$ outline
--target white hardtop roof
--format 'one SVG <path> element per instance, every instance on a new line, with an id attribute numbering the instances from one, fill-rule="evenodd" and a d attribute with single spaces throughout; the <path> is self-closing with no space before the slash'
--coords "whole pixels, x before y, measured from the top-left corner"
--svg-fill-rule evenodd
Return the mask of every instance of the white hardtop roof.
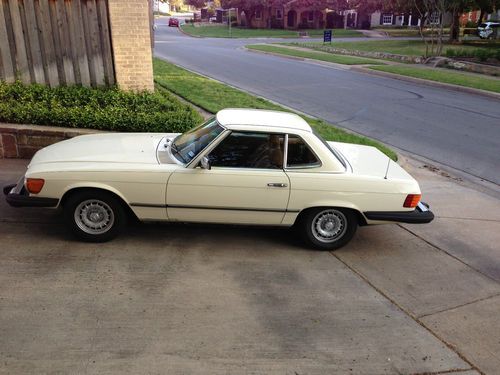
<path id="1" fill-rule="evenodd" d="M 243 125 L 247 126 L 270 127 L 288 128 L 311 132 L 312 130 L 308 123 L 296 114 L 278 111 L 251 109 L 225 109 L 218 112 L 216 116 L 217 121 L 223 126 L 229 129 L 233 126 Z"/>

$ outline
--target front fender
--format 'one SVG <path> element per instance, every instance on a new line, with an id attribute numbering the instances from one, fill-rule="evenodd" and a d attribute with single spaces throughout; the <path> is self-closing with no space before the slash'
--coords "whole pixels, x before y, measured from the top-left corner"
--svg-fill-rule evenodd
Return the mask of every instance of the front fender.
<path id="1" fill-rule="evenodd" d="M 89 189 L 98 189 L 108 191 L 116 195 L 121 199 L 129 206 L 129 202 L 121 192 L 112 186 L 104 183 L 92 182 L 81 182 L 73 183 L 65 187 L 64 191 L 59 202 L 59 206 L 63 201 L 65 196 L 73 190 L 86 188 Z"/>

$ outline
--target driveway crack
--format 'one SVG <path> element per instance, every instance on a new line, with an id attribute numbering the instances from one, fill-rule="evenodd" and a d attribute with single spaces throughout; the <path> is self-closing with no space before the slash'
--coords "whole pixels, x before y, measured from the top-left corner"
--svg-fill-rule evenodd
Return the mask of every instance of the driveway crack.
<path id="1" fill-rule="evenodd" d="M 483 276 L 493 281 L 498 284 L 500 284 L 499 281 L 489 275 L 474 267 L 470 265 L 458 257 L 442 248 L 441 248 L 430 241 L 424 238 L 401 224 L 397 224 L 399 227 L 416 237 L 429 245 L 435 249 L 442 252 L 446 254 L 452 258 L 458 261 L 467 267 L 473 270 Z"/>
<path id="2" fill-rule="evenodd" d="M 359 277 L 381 295 L 389 301 L 401 311 L 408 316 L 433 336 L 444 344 L 447 348 L 453 352 L 461 359 L 472 368 L 467 370 L 473 369 L 484 375 L 479 369 L 451 344 L 430 329 L 421 321 L 420 321 L 419 317 L 413 314 L 408 310 L 403 307 L 399 304 L 392 298 L 371 282 L 368 278 L 344 261 L 338 256 L 334 252 L 330 251 L 330 254 L 343 264 L 346 267 Z M 444 374 L 448 373 L 459 372 L 459 369 L 450 369 L 450 370 L 433 373 L 429 374 Z"/>

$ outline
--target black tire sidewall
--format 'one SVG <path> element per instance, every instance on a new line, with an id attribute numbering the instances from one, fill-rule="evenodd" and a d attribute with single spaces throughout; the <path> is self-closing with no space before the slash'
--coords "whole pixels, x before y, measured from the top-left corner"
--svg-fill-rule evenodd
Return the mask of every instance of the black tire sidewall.
<path id="1" fill-rule="evenodd" d="M 300 222 L 299 227 L 304 241 L 310 246 L 316 249 L 329 251 L 330 250 L 335 250 L 345 245 L 353 238 L 358 226 L 358 221 L 355 212 L 348 209 L 332 207 L 324 207 L 320 208 L 312 209 L 305 213 Z M 312 222 L 318 213 L 327 210 L 332 210 L 332 209 L 340 212 L 345 216 L 347 229 L 343 236 L 333 242 L 321 242 L 312 234 Z"/>
<path id="2" fill-rule="evenodd" d="M 104 191 L 94 190 L 84 190 L 73 193 L 64 204 L 63 211 L 65 223 L 74 236 L 81 240 L 88 242 L 105 242 L 114 238 L 121 233 L 125 226 L 127 221 L 126 213 L 120 200 L 110 193 Z M 104 202 L 112 209 L 114 216 L 114 222 L 112 226 L 107 232 L 100 234 L 90 234 L 83 231 L 75 222 L 74 215 L 75 210 L 81 202 L 90 199 L 96 199 Z"/>

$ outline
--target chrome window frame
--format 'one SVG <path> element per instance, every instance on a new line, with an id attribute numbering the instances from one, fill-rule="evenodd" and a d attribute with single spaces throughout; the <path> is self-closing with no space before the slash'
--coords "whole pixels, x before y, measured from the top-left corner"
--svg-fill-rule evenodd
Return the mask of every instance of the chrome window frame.
<path id="1" fill-rule="evenodd" d="M 284 171 L 285 161 L 285 155 L 287 147 L 286 141 L 288 133 L 279 132 L 257 131 L 238 130 L 236 131 L 225 128 L 226 131 L 223 132 L 197 156 L 198 161 L 193 167 L 189 166 L 191 168 L 196 168 L 198 165 L 202 157 L 207 155 L 219 145 L 222 141 L 228 137 L 233 133 L 265 134 L 272 135 L 272 134 L 281 135 L 284 137 L 283 164 L 283 168 L 260 168 L 238 167 L 216 166 L 211 166 L 219 170 L 225 169 L 232 170 L 237 170 L 237 169 L 246 171 L 250 170 L 261 171 Z M 215 144 L 214 142 L 223 134 L 225 135 Z"/>

